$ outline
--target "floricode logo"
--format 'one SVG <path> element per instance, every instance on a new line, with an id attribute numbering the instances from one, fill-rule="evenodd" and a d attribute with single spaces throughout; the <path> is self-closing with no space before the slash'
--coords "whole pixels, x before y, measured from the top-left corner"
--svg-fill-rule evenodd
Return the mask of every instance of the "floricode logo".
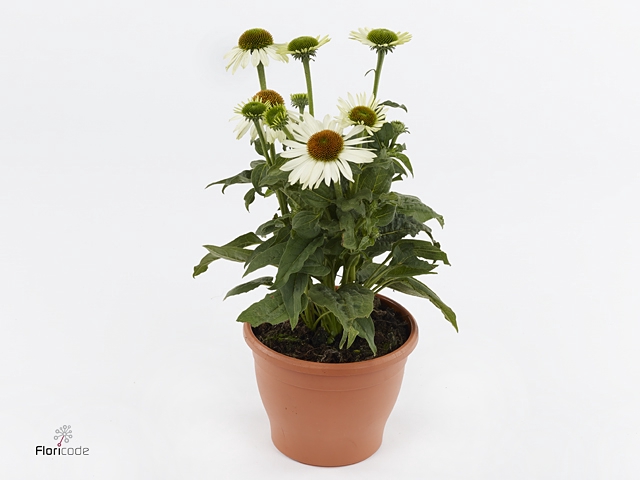
<path id="1" fill-rule="evenodd" d="M 58 440 L 60 437 L 60 441 L 56 444 L 59 448 L 64 440 L 65 443 L 68 443 L 70 438 L 72 438 L 72 434 L 71 436 L 72 431 L 70 429 L 70 425 L 64 425 L 58 429 L 55 430 L 55 433 L 59 435 L 54 436 L 54 440 Z"/>
<path id="2" fill-rule="evenodd" d="M 73 438 L 71 427 L 70 425 L 63 425 L 63 426 L 55 430 L 54 441 L 58 441 L 57 447 L 36 446 L 36 455 L 42 454 L 47 456 L 54 455 L 61 455 L 65 456 L 78 455 L 89 455 L 89 448 L 80 446 L 75 448 L 71 447 L 60 447 L 64 443 L 69 443 L 70 439 Z"/>

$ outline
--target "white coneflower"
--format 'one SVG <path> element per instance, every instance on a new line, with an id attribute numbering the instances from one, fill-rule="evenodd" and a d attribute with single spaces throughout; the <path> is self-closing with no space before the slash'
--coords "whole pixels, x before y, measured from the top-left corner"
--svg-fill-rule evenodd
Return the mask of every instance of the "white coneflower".
<path id="1" fill-rule="evenodd" d="M 310 188 L 316 188 L 324 181 L 328 187 L 332 182 L 339 182 L 341 173 L 348 181 L 354 181 L 350 163 L 362 164 L 372 162 L 376 154 L 368 149 L 357 146 L 368 141 L 368 137 L 352 138 L 363 131 L 363 126 L 355 126 L 348 135 L 343 135 L 343 129 L 328 114 L 321 122 L 305 112 L 302 122 L 291 129 L 295 141 L 286 139 L 283 142 L 289 149 L 281 153 L 282 157 L 292 159 L 281 166 L 282 170 L 291 172 L 289 176 L 289 183 L 294 184 L 300 181 L 303 189 Z"/>
<path id="2" fill-rule="evenodd" d="M 277 104 L 268 108 L 264 115 L 264 121 L 267 141 L 272 144 L 277 140 L 282 143 L 287 137 L 286 131 L 291 122 L 298 122 L 299 116 L 297 113 L 287 110 L 285 106 L 281 104 Z"/>
<path id="3" fill-rule="evenodd" d="M 331 40 L 326 34 L 324 37 L 316 36 L 317 37 L 305 36 L 298 37 L 293 40 L 279 49 L 279 53 L 292 55 L 296 59 L 300 59 L 305 56 L 310 57 L 315 56 L 318 49 Z"/>
<path id="4" fill-rule="evenodd" d="M 251 101 L 240 103 L 234 110 L 235 116 L 230 119 L 230 121 L 237 120 L 239 124 L 234 128 L 234 133 L 237 133 L 236 139 L 241 139 L 247 132 L 251 130 L 251 140 L 255 140 L 257 138 L 258 134 L 255 128 L 255 120 L 261 120 L 269 105 L 260 101 L 251 100 Z"/>
<path id="5" fill-rule="evenodd" d="M 337 104 L 341 115 L 337 118 L 343 128 L 352 125 L 362 125 L 369 135 L 381 129 L 386 118 L 387 107 L 380 105 L 377 99 L 372 95 L 367 98 L 367 93 L 357 94 L 355 98 L 349 93 L 347 102 L 340 97 Z"/>
<path id="6" fill-rule="evenodd" d="M 372 50 L 390 52 L 397 46 L 409 42 L 412 37 L 410 33 L 406 32 L 396 32 L 386 29 L 359 28 L 358 31 L 352 31 L 349 38 L 355 40 L 359 41 L 365 45 L 369 46 Z"/>
<path id="7" fill-rule="evenodd" d="M 278 61 L 289 62 L 288 56 L 277 52 L 284 46 L 281 44 L 274 44 L 272 35 L 268 31 L 258 28 L 254 28 L 246 31 L 241 35 L 238 41 L 238 46 L 234 47 L 223 58 L 231 58 L 226 69 L 232 68 L 232 74 L 236 71 L 239 66 L 243 68 L 247 67 L 250 61 L 255 68 L 261 63 L 268 67 L 270 57 Z"/>

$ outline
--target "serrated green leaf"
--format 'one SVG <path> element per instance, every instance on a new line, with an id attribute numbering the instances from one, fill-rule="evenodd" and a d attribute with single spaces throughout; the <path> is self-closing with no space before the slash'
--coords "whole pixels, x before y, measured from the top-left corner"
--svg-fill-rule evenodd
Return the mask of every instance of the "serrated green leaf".
<path id="1" fill-rule="evenodd" d="M 286 246 L 286 243 L 280 243 L 274 244 L 273 242 L 269 244 L 265 243 L 256 248 L 253 253 L 246 266 L 245 272 L 243 276 L 245 276 L 252 272 L 269 265 L 278 266 Z"/>
<path id="2" fill-rule="evenodd" d="M 274 232 L 285 225 L 284 217 L 279 217 L 279 216 L 275 218 L 266 222 L 259 226 L 257 230 L 256 229 L 256 234 L 261 236 L 265 236 Z"/>
<path id="3" fill-rule="evenodd" d="M 422 261 L 416 259 L 414 265 L 406 265 L 402 264 L 391 266 L 384 270 L 382 277 L 382 279 L 398 278 L 429 274 L 438 266 L 434 264 Z"/>
<path id="4" fill-rule="evenodd" d="M 357 283 L 364 284 L 371 276 L 381 265 L 375 262 L 367 261 L 358 269 L 357 274 Z"/>
<path id="5" fill-rule="evenodd" d="M 238 247 L 242 248 L 244 247 L 262 243 L 262 240 L 253 233 L 249 232 L 240 236 L 223 246 L 224 247 Z M 194 277 L 208 270 L 208 265 L 214 261 L 224 257 L 222 257 L 210 251 L 203 257 L 198 265 L 194 267 L 193 277 Z"/>
<path id="6" fill-rule="evenodd" d="M 388 146 L 389 141 L 395 137 L 395 132 L 392 125 L 388 122 L 383 124 L 382 128 L 375 133 L 375 136 L 382 146 L 383 145 Z"/>
<path id="7" fill-rule="evenodd" d="M 401 104 L 388 100 L 385 101 L 380 103 L 379 105 L 383 105 L 392 107 L 393 108 L 400 108 L 404 110 L 405 112 L 409 112 L 408 111 L 405 105 Z"/>
<path id="8" fill-rule="evenodd" d="M 457 320 L 456 316 L 452 309 L 445 304 L 431 289 L 421 282 L 413 278 L 405 278 L 407 279 L 402 279 L 388 285 L 388 287 L 397 291 L 410 295 L 428 299 L 433 304 L 442 312 L 446 320 L 450 322 L 458 332 Z"/>
<path id="9" fill-rule="evenodd" d="M 208 265 L 214 261 L 221 258 L 210 253 L 207 253 L 201 260 L 198 265 L 194 266 L 193 276 L 194 278 L 204 272 L 208 270 Z"/>
<path id="10" fill-rule="evenodd" d="M 303 210 L 295 214 L 292 220 L 292 229 L 299 235 L 304 238 L 315 238 L 320 233 L 321 229 L 319 225 L 319 219 L 323 212 L 314 212 Z"/>
<path id="11" fill-rule="evenodd" d="M 309 281 L 308 275 L 300 273 L 297 273 L 290 275 L 289 279 L 280 290 L 288 315 L 292 329 L 296 328 L 301 312 L 306 308 L 308 300 L 305 294 L 305 291 Z"/>
<path id="12" fill-rule="evenodd" d="M 273 277 L 261 277 L 256 279 L 255 279 L 237 286 L 232 289 L 225 295 L 224 299 L 228 298 L 228 297 L 251 291 L 260 286 L 266 285 L 269 286 L 273 284 Z"/>
<path id="13" fill-rule="evenodd" d="M 340 227 L 342 231 L 342 243 L 343 247 L 349 250 L 353 251 L 357 249 L 358 245 L 355 232 L 355 220 L 350 212 L 344 212 L 339 215 L 339 221 Z"/>
<path id="14" fill-rule="evenodd" d="M 254 188 L 250 188 L 247 192 L 244 197 L 244 201 L 246 210 L 249 211 L 249 207 L 254 201 L 256 192 Z"/>
<path id="15" fill-rule="evenodd" d="M 392 173 L 381 166 L 376 165 L 375 167 L 372 166 L 365 169 L 360 178 L 360 187 L 368 189 L 375 194 L 382 194 L 390 191 Z"/>
<path id="16" fill-rule="evenodd" d="M 253 251 L 242 248 L 233 246 L 224 246 L 220 247 L 211 245 L 203 245 L 208 251 L 214 255 L 220 258 L 232 261 L 241 262 L 246 262 L 250 257 Z"/>
<path id="17" fill-rule="evenodd" d="M 314 284 L 308 292 L 309 297 L 315 304 L 328 310 L 334 314 L 343 327 L 348 329 L 350 325 L 356 318 L 369 316 L 373 309 L 373 305 L 374 293 L 361 285 L 355 284 L 349 284 L 341 286 L 338 290 L 332 290 L 324 285 L 320 284 Z"/>
<path id="18" fill-rule="evenodd" d="M 409 158 L 404 154 L 397 152 L 393 152 L 392 154 L 392 158 L 396 158 L 397 159 L 408 169 L 412 176 L 414 176 L 413 168 Z"/>
<path id="19" fill-rule="evenodd" d="M 424 231 L 429 233 L 431 231 L 429 227 L 416 220 L 412 217 L 408 217 L 397 212 L 392 222 L 385 226 L 379 229 L 379 234 L 373 246 L 367 249 L 366 253 L 372 258 L 383 253 L 391 250 L 394 243 L 409 235 L 416 236 L 419 232 Z"/>
<path id="20" fill-rule="evenodd" d="M 353 197 L 347 198 L 342 197 L 337 199 L 336 203 L 339 209 L 344 212 L 354 211 L 361 215 L 364 215 L 366 211 L 364 201 L 371 202 L 372 200 L 372 193 L 367 187 L 358 191 Z"/>
<path id="21" fill-rule="evenodd" d="M 254 140 L 253 143 L 255 150 L 258 154 L 264 157 L 264 151 L 263 151 L 261 142 L 258 140 Z"/>
<path id="22" fill-rule="evenodd" d="M 352 324 L 347 328 L 343 329 L 342 337 L 338 348 L 342 349 L 346 343 L 348 349 L 353 343 L 358 335 L 358 331 Z"/>
<path id="23" fill-rule="evenodd" d="M 222 184 L 223 185 L 222 190 L 223 193 L 228 186 L 235 184 L 242 184 L 251 182 L 251 170 L 244 170 L 237 175 L 208 184 L 205 188 L 209 188 L 210 186 Z"/>
<path id="24" fill-rule="evenodd" d="M 262 179 L 266 169 L 267 168 L 265 163 L 260 163 L 255 166 L 252 171 L 251 176 L 251 182 L 254 188 L 258 194 L 262 194 Z"/>
<path id="25" fill-rule="evenodd" d="M 441 250 L 439 246 L 435 245 L 428 241 L 413 239 L 405 239 L 397 242 L 393 248 L 393 258 L 391 265 L 399 263 L 406 263 L 405 259 L 413 257 L 417 257 L 429 260 L 437 260 L 441 261 L 447 265 L 450 265 L 446 253 Z"/>
<path id="26" fill-rule="evenodd" d="M 323 277 L 327 275 L 331 272 L 330 268 L 324 265 L 324 257 L 322 249 L 318 248 L 307 260 L 299 272 L 318 278 Z"/>
<path id="27" fill-rule="evenodd" d="M 378 227 L 383 227 L 387 225 L 392 222 L 395 216 L 396 210 L 396 206 L 392 204 L 385 204 L 375 209 L 371 214 L 372 219 Z"/>
<path id="28" fill-rule="evenodd" d="M 321 236 L 314 239 L 307 239 L 300 237 L 290 237 L 287 243 L 279 263 L 276 277 L 273 288 L 278 289 L 282 287 L 287 282 L 290 275 L 299 272 L 306 261 L 324 241 L 324 237 Z"/>
<path id="29" fill-rule="evenodd" d="M 325 184 L 321 184 L 318 188 L 302 190 L 299 194 L 302 204 L 306 204 L 312 207 L 323 209 L 334 203 L 334 194 L 332 190 L 328 188 Z"/>
<path id="30" fill-rule="evenodd" d="M 241 235 L 230 242 L 229 242 L 223 246 L 228 247 L 240 247 L 242 248 L 263 243 L 263 240 L 261 239 L 252 232 L 248 232 L 248 233 Z"/>
<path id="31" fill-rule="evenodd" d="M 374 341 L 375 333 L 375 327 L 373 321 L 370 317 L 362 317 L 354 320 L 353 325 L 357 331 L 358 335 L 362 338 L 366 340 L 375 357 L 377 353 L 377 348 Z"/>
<path id="32" fill-rule="evenodd" d="M 399 195 L 397 210 L 400 213 L 414 218 L 418 221 L 422 223 L 435 218 L 443 228 L 444 225 L 444 218 L 429 207 L 424 204 L 420 199 L 414 196 L 406 195 Z"/>
<path id="33" fill-rule="evenodd" d="M 251 305 L 239 315 L 237 321 L 250 324 L 254 327 L 258 326 L 264 323 L 269 323 L 273 325 L 282 323 L 288 319 L 288 315 L 280 292 L 275 292 L 266 295 L 263 299 Z"/>

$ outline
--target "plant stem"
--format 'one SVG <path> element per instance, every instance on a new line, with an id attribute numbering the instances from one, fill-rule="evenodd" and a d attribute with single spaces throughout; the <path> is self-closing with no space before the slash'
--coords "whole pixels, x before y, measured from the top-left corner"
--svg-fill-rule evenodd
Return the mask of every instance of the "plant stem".
<path id="1" fill-rule="evenodd" d="M 258 118 L 254 118 L 253 121 L 258 134 L 264 157 L 265 157 L 267 165 L 270 166 L 274 163 L 273 162 L 269 155 L 268 142 L 267 144 L 266 139 Z"/>
<path id="2" fill-rule="evenodd" d="M 269 155 L 268 143 L 267 143 L 265 138 L 264 133 L 260 124 L 259 119 L 253 119 L 254 123 L 257 130 L 259 138 L 267 166 L 271 167 L 274 163 L 275 159 L 275 156 L 272 160 Z M 275 190 L 276 195 L 282 215 L 286 215 L 289 211 L 288 206 L 286 199 L 286 197 L 281 190 Z"/>
<path id="3" fill-rule="evenodd" d="M 373 96 L 377 98 L 378 87 L 384 59 L 385 55 L 384 50 L 379 50 L 378 53 L 377 65 L 375 71 L 375 76 L 373 90 Z"/>
<path id="4" fill-rule="evenodd" d="M 293 136 L 287 127 L 283 127 L 283 130 L 287 136 L 288 139 L 290 140 L 294 140 L 294 138 Z"/>
<path id="5" fill-rule="evenodd" d="M 266 78 L 265 74 L 264 65 L 260 61 L 257 66 L 257 68 L 261 90 L 265 90 L 267 88 L 266 83 Z"/>
<path id="6" fill-rule="evenodd" d="M 383 273 L 384 269 L 388 266 L 386 264 L 392 257 L 394 252 L 390 252 L 385 259 L 371 275 L 367 281 L 364 284 L 365 287 L 370 288 L 375 284 L 376 284 L 379 279 L 379 275 Z"/>
<path id="7" fill-rule="evenodd" d="M 309 58 L 310 57 L 306 56 L 302 58 L 302 63 L 303 63 L 306 81 L 309 106 L 309 112 L 313 117 L 314 113 L 314 108 L 311 77 L 309 62 Z"/>

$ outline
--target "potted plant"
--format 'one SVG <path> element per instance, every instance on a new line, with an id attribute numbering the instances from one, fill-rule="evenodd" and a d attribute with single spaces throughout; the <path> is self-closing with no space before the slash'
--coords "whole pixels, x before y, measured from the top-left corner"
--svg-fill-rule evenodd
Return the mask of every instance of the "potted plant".
<path id="1" fill-rule="evenodd" d="M 455 313 L 416 276 L 434 274 L 439 263 L 450 264 L 426 222 L 433 220 L 444 226 L 444 218 L 414 196 L 396 193 L 391 186 L 414 172 L 400 137 L 409 132 L 403 122 L 387 119 L 389 109 L 407 109 L 403 104 L 379 100 L 378 93 L 384 57 L 411 39 L 411 34 L 381 29 L 358 29 L 349 37 L 370 47 L 377 55 L 372 92 L 351 95 L 337 101 L 338 116 L 321 118 L 315 113 L 310 64 L 329 37 L 300 36 L 287 44 L 275 44 L 269 31 L 257 28 L 245 31 L 227 56 L 232 73 L 251 64 L 257 70 L 260 90 L 236 106 L 236 138 L 247 137 L 260 158 L 236 175 L 207 185 L 222 185 L 222 192 L 231 185 L 245 184 L 248 188 L 243 200 L 247 209 L 259 197 L 274 197 L 279 210 L 272 217 L 251 231 L 221 246 L 204 245 L 208 252 L 194 269 L 194 277 L 206 271 L 212 262 L 223 259 L 244 263 L 246 276 L 266 267 L 275 267 L 275 275 L 256 277 L 229 290 L 227 297 L 266 287 L 266 295 L 239 314 L 246 340 L 254 353 L 258 386 L 270 420 L 273 442 L 284 454 L 304 463 L 329 466 L 352 464 L 371 456 L 380 446 L 384 426 L 398 395 L 406 359 L 417 343 L 417 324 L 404 308 L 379 293 L 386 288 L 427 299 L 443 312 L 445 318 L 457 329 Z M 290 94 L 293 110 L 288 109 L 281 94 L 267 87 L 265 67 L 273 60 L 288 62 L 290 58 L 302 62 L 307 92 Z"/>

